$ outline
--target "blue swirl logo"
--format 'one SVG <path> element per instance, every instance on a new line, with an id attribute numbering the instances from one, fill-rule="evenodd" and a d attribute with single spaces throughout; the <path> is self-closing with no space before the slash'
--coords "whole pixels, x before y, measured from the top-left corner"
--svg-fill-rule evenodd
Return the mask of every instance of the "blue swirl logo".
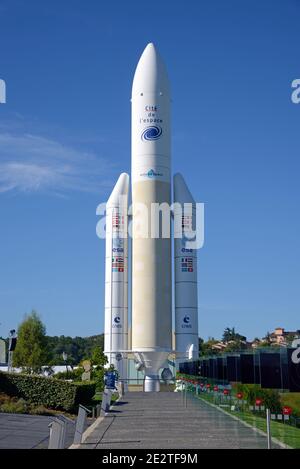
<path id="1" fill-rule="evenodd" d="M 157 126 L 149 126 L 142 132 L 141 139 L 145 141 L 154 141 L 160 138 L 162 134 L 162 128 Z"/>
<path id="2" fill-rule="evenodd" d="M 190 322 L 190 317 L 189 316 L 185 316 L 183 320 L 183 321 L 185 324 L 189 324 Z"/>
<path id="3" fill-rule="evenodd" d="M 121 318 L 118 316 L 114 318 L 114 322 L 117 324 L 119 324 L 121 322 Z"/>

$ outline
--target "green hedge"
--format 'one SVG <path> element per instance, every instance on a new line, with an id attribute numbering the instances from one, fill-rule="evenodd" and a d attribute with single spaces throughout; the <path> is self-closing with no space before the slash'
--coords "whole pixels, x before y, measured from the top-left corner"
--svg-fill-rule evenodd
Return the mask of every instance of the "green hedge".
<path id="1" fill-rule="evenodd" d="M 48 377 L 20 374 L 0 372 L 0 390 L 10 396 L 15 396 L 24 399 L 30 403 L 44 406 L 51 409 L 63 410 L 71 412 L 76 410 L 79 404 L 88 405 L 95 393 L 95 383 L 72 383 Z"/>

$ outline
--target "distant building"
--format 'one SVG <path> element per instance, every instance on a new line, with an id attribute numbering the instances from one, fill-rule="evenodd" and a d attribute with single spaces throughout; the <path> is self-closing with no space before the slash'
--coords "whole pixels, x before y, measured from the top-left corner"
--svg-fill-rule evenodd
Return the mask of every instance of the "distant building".
<path id="1" fill-rule="evenodd" d="M 274 331 L 274 332 L 270 334 L 269 338 L 272 345 L 275 345 L 286 346 L 295 338 L 296 338 L 300 337 L 300 330 L 294 331 L 285 331 L 285 329 L 281 327 L 277 327 Z"/>
<path id="2" fill-rule="evenodd" d="M 237 340 L 231 340 L 224 342 L 225 341 L 220 341 L 215 344 L 214 344 L 210 347 L 214 350 L 220 351 L 224 351 L 225 349 L 231 345 L 233 345 L 239 343 L 241 349 L 248 348 L 246 347 L 251 346 L 251 343 L 247 342 L 246 337 L 244 336 L 239 336 L 241 337 Z"/>
<path id="3" fill-rule="evenodd" d="M 254 349 L 261 346 L 262 344 L 266 345 L 287 347 L 286 346 L 290 345 L 295 338 L 300 338 L 300 330 L 294 331 L 285 331 L 285 329 L 281 327 L 277 327 L 273 332 L 269 334 L 265 337 L 261 339 L 256 338 L 251 344 L 252 348 Z"/>
<path id="4" fill-rule="evenodd" d="M 227 345 L 228 344 L 226 344 L 221 341 L 217 343 L 212 345 L 211 347 L 213 350 L 217 350 L 220 351 L 225 349 Z"/>

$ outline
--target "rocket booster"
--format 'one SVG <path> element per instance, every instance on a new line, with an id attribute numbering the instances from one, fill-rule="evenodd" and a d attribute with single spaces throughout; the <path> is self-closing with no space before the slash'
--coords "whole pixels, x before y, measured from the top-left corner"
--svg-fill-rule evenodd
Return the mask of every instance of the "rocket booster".
<path id="1" fill-rule="evenodd" d="M 105 288 L 105 328 L 104 351 L 108 359 L 109 364 L 113 364 L 119 375 L 122 380 L 126 381 L 127 373 L 127 361 L 125 351 L 128 347 L 128 240 L 127 236 L 128 206 L 129 178 L 128 174 L 122 173 L 117 182 L 106 205 L 106 257 Z"/>
<path id="2" fill-rule="evenodd" d="M 188 242 L 194 234 L 196 219 L 196 211 L 195 202 L 183 178 L 180 174 L 175 174 L 173 187 L 174 193 L 174 261 L 175 279 L 175 326 L 176 352 L 177 362 L 184 361 L 188 358 L 198 359 L 199 354 L 198 331 L 198 308 L 197 285 L 197 250 L 190 247 Z"/>

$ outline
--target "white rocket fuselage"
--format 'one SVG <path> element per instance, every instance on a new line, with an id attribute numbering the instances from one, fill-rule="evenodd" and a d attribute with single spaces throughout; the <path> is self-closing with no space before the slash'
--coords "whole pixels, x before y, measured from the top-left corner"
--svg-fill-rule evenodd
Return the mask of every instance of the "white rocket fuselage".
<path id="1" fill-rule="evenodd" d="M 170 97 L 168 79 L 164 65 L 152 43 L 145 48 L 138 64 L 133 81 L 132 94 L 132 204 L 133 208 L 132 243 L 132 350 L 138 352 L 145 367 L 145 390 L 159 390 L 158 372 L 171 351 L 172 321 L 171 247 L 171 237 L 163 238 L 160 232 L 158 237 L 152 237 L 158 227 L 153 226 L 156 222 L 150 220 L 152 204 L 171 203 L 170 158 Z"/>

